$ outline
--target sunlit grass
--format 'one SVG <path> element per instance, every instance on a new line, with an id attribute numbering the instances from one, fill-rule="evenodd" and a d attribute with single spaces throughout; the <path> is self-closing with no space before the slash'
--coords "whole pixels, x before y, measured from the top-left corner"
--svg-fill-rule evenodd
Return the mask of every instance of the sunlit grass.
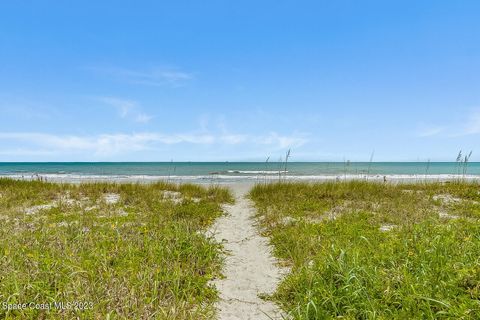
<path id="1" fill-rule="evenodd" d="M 459 182 L 420 184 L 384 184 L 355 181 L 350 182 L 312 184 L 290 183 L 259 185 L 252 190 L 250 195 L 259 210 L 259 218 L 266 234 L 270 236 L 276 256 L 292 267 L 292 272 L 284 280 L 273 297 L 296 319 L 327 319 L 340 317 L 347 319 L 480 319 L 480 213 L 480 185 Z"/>
<path id="2" fill-rule="evenodd" d="M 85 318 L 121 318 L 198 319 L 211 318 L 214 313 L 213 304 L 217 298 L 217 292 L 207 281 L 218 276 L 222 262 L 219 245 L 205 235 L 204 231 L 222 212 L 219 204 L 232 201 L 232 197 L 226 189 L 215 187 L 205 188 L 193 185 L 175 185 L 160 183 L 147 185 L 98 183 L 74 185 L 16 181 L 0 178 L 0 301 L 11 304 L 22 303 L 86 302 L 88 310 L 41 310 L 29 308 L 13 311 L 0 308 L 0 318 Z M 108 198 L 113 196 L 119 201 L 109 203 Z"/>

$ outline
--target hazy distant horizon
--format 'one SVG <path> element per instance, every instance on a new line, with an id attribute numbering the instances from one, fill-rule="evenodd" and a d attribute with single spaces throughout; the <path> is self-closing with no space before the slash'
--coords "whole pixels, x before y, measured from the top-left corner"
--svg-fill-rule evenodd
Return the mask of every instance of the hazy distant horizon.
<path id="1" fill-rule="evenodd" d="M 123 163 L 150 163 L 173 164 L 180 163 L 184 164 L 191 163 L 252 163 L 260 164 L 271 163 L 277 164 L 284 163 L 286 162 L 284 160 L 280 161 L 279 160 L 275 161 L 234 161 L 226 160 L 224 161 L 0 161 L 0 164 L 23 163 L 27 164 L 44 163 L 65 163 L 70 164 L 70 163 L 93 164 L 100 164 L 104 163 L 108 164 Z M 419 163 L 423 164 L 444 163 L 451 164 L 462 165 L 463 162 L 450 161 L 370 161 L 351 161 L 347 159 L 346 161 L 288 161 L 288 163 L 326 163 L 343 164 L 348 162 L 352 164 L 357 163 L 365 164 L 374 163 Z M 469 161 L 468 164 L 476 163 L 480 163 L 480 161 Z"/>

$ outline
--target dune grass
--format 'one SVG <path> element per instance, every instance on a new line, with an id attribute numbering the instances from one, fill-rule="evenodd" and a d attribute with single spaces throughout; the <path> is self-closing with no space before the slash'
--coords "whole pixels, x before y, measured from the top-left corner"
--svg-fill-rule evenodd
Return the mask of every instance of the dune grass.
<path id="1" fill-rule="evenodd" d="M 17 181 L 0 178 L 0 303 L 9 304 L 10 310 L 0 306 L 0 318 L 36 319 L 45 318 L 63 319 L 68 318 L 137 319 L 144 318 L 167 319 L 207 319 L 214 315 L 213 304 L 217 298 L 217 291 L 207 283 L 212 278 L 219 276 L 222 262 L 218 245 L 203 232 L 221 213 L 220 204 L 234 201 L 226 189 L 215 187 L 205 188 L 193 185 L 176 185 L 160 183 L 146 185 L 99 183 L 72 185 Z M 11 310 L 12 306 L 21 303 L 37 303 L 20 310 Z"/>
<path id="2" fill-rule="evenodd" d="M 260 223 L 273 244 L 275 255 L 291 267 L 292 271 L 283 281 L 272 298 L 278 302 L 296 319 L 330 319 L 340 317 L 344 319 L 480 319 L 480 188 L 478 184 L 460 182 L 415 184 L 384 184 L 359 181 L 309 184 L 303 183 L 285 183 L 256 185 L 249 194 L 256 204 Z"/>

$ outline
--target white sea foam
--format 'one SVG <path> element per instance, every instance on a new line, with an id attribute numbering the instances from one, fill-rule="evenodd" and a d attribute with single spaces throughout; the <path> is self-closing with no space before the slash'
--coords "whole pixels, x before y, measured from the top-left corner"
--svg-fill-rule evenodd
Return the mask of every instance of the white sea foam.
<path id="1" fill-rule="evenodd" d="M 269 174 L 273 175 L 284 174 L 286 171 L 288 174 L 288 171 L 279 170 L 281 171 L 275 170 L 228 170 L 227 173 L 231 173 L 248 174 L 263 174 L 261 175 Z"/>

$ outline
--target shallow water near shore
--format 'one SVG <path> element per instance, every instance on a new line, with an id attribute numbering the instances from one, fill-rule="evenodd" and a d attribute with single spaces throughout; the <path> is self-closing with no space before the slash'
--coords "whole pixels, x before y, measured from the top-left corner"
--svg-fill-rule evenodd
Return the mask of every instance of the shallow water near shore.
<path id="1" fill-rule="evenodd" d="M 453 162 L 331 162 L 292 162 L 287 164 L 276 162 L 129 162 L 88 162 L 75 163 L 71 162 L 31 163 L 5 163 L 0 163 L 0 176 L 9 177 L 17 179 L 36 179 L 40 178 L 53 181 L 106 181 L 145 182 L 162 180 L 212 183 L 210 182 L 226 183 L 246 181 L 274 181 L 280 179 L 299 181 L 305 180 L 360 179 L 365 178 L 371 180 L 395 180 L 410 181 L 433 180 L 447 180 L 459 178 L 474 180 L 480 179 L 480 162 L 471 162 L 466 166 Z"/>

